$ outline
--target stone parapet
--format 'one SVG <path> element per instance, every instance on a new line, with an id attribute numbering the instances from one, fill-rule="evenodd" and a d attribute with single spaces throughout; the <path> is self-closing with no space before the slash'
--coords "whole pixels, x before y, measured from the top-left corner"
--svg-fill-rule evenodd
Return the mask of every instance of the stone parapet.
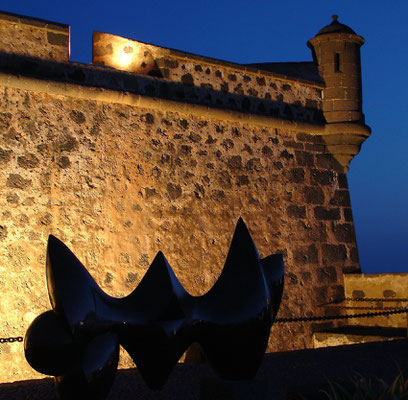
<path id="1" fill-rule="evenodd" d="M 400 308 L 408 307 L 408 274 L 404 273 L 385 273 L 381 274 L 348 274 L 344 276 L 345 288 L 345 297 L 353 300 L 348 300 L 345 305 L 348 313 L 365 312 L 380 312 L 392 308 Z M 350 325 L 359 325 L 385 327 L 403 328 L 407 329 L 408 325 L 407 314 L 396 314 L 394 315 L 380 316 L 373 318 L 365 318 L 356 320 L 350 319 Z"/>
<path id="2" fill-rule="evenodd" d="M 106 67 L 76 63 L 63 64 L 31 57 L 19 56 L 4 53 L 0 59 L 0 71 L 12 75 L 18 75 L 30 77 L 44 81 L 44 85 L 51 85 L 56 82 L 72 83 L 87 87 L 102 88 L 113 90 L 123 94 L 128 92 L 155 98 L 172 100 L 181 104 L 196 104 L 215 109 L 226 109 L 241 112 L 244 118 L 249 118 L 253 115 L 260 115 L 285 120 L 319 124 L 323 123 L 322 111 L 317 107 L 318 102 L 311 104 L 305 100 L 308 105 L 303 106 L 295 102 L 291 103 L 289 98 L 286 103 L 282 97 L 281 101 L 269 100 L 233 93 L 227 93 L 213 88 L 187 85 L 180 82 L 174 82 L 156 77 L 146 76 Z"/>
<path id="3" fill-rule="evenodd" d="M 93 40 L 93 62 L 99 64 L 134 73 L 141 75 L 158 77 L 166 81 L 176 82 L 188 87 L 203 89 L 206 93 L 206 104 L 213 106 L 221 105 L 220 101 L 227 101 L 227 106 L 245 112 L 266 114 L 288 119 L 299 119 L 312 122 L 320 118 L 314 115 L 321 110 L 321 100 L 323 85 L 319 82 L 310 81 L 303 79 L 289 77 L 256 68 L 218 60 L 143 43 L 114 35 L 94 31 Z M 179 100 L 183 101 L 185 97 L 181 96 Z"/>
<path id="4" fill-rule="evenodd" d="M 4 12 L 0 12 L 0 52 L 4 52 L 10 54 L 15 54 L 62 62 L 69 62 L 70 58 L 70 26 L 35 18 L 22 16 Z"/>
<path id="5" fill-rule="evenodd" d="M 336 160 L 340 169 L 346 171 L 351 160 L 360 150 L 362 144 L 371 133 L 370 128 L 365 125 L 350 123 L 325 124 L 288 120 L 282 118 L 267 116 L 260 114 L 244 114 L 231 109 L 209 108 L 198 104 L 181 102 L 153 97 L 140 95 L 132 94 L 131 90 L 138 89 L 141 82 L 148 87 L 154 79 L 131 76 L 127 80 L 127 74 L 105 71 L 104 69 L 92 68 L 78 64 L 60 71 L 64 72 L 63 81 L 46 81 L 39 79 L 0 73 L 0 80 L 5 85 L 17 88 L 28 89 L 41 92 L 49 92 L 79 98 L 98 100 L 130 105 L 135 104 L 153 109 L 167 108 L 182 113 L 201 115 L 211 115 L 215 118 L 245 122 L 252 125 L 267 126 L 277 128 L 283 127 L 305 132 L 312 135 L 321 136 L 320 142 L 327 145 L 326 149 Z M 44 70 L 57 79 L 62 77 L 54 69 Z M 101 88 L 114 89 L 101 91 L 96 87 L 90 85 L 97 85 Z M 127 93 L 113 90 L 118 86 Z M 79 76 L 81 84 L 76 84 Z M 45 77 L 43 68 L 41 74 Z M 0 60 L 0 70 L 2 65 Z"/>

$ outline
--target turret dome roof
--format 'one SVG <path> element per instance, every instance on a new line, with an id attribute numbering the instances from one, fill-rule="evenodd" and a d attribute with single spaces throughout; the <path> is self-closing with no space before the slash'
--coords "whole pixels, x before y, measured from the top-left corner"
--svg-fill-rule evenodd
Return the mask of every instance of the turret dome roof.
<path id="1" fill-rule="evenodd" d="M 351 28 L 346 25 L 342 24 L 338 22 L 338 15 L 334 15 L 332 16 L 333 20 L 330 24 L 321 29 L 316 35 L 317 36 L 325 34 L 338 33 L 347 33 L 356 35 L 356 34 Z"/>

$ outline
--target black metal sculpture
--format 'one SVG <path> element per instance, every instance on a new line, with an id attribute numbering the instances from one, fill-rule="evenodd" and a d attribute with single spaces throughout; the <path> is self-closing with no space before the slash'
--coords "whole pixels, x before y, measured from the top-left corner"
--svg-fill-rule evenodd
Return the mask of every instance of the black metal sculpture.
<path id="1" fill-rule="evenodd" d="M 28 328 L 25 339 L 25 357 L 33 368 L 42 373 L 55 376 L 57 395 L 62 399 L 86 398 L 91 399 L 102 399 L 107 395 L 113 382 L 119 358 L 119 345 L 123 346 L 135 362 L 140 373 L 150 388 L 159 389 L 164 385 L 171 371 L 186 349 L 194 342 L 199 343 L 210 364 L 221 378 L 230 380 L 249 379 L 255 375 L 266 349 L 270 330 L 280 304 L 283 287 L 284 265 L 282 255 L 272 255 L 261 260 L 244 222 L 239 218 L 224 268 L 218 280 L 209 292 L 199 297 L 193 297 L 182 287 L 162 253 L 158 253 L 139 285 L 129 296 L 119 299 L 108 296 L 97 285 L 85 268 L 70 250 L 53 235 L 48 239 L 46 272 L 48 289 L 53 311 L 47 311 L 36 318 Z"/>

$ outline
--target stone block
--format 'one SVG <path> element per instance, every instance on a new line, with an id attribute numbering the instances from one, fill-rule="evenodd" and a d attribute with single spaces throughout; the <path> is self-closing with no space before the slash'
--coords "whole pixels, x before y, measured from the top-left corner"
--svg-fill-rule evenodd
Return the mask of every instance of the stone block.
<path id="1" fill-rule="evenodd" d="M 333 169 L 334 161 L 333 156 L 330 154 L 316 154 L 316 166 L 320 168 L 327 169 Z"/>
<path id="2" fill-rule="evenodd" d="M 4 165 L 8 163 L 11 159 L 11 154 L 14 152 L 11 150 L 5 150 L 0 148 L 0 165 Z"/>
<path id="3" fill-rule="evenodd" d="M 328 288 L 325 284 L 325 286 L 320 286 L 316 287 L 316 285 L 312 290 L 311 296 L 314 302 L 315 303 L 320 304 L 324 304 L 328 302 Z"/>
<path id="4" fill-rule="evenodd" d="M 349 249 L 350 257 L 351 261 L 356 262 L 354 263 L 359 263 L 359 259 L 358 248 L 354 246 L 350 246 Z"/>
<path id="5" fill-rule="evenodd" d="M 337 224 L 333 226 L 333 232 L 336 239 L 340 242 L 346 243 L 350 243 L 355 242 L 355 236 L 354 227 L 351 223 L 348 223 L 344 224 Z"/>
<path id="6" fill-rule="evenodd" d="M 189 73 L 186 74 L 185 74 L 181 77 L 181 81 L 184 85 L 193 86 L 194 84 L 194 80 L 193 76 Z"/>
<path id="7" fill-rule="evenodd" d="M 362 113 L 357 111 L 328 111 L 324 114 L 328 123 L 340 122 L 344 122 L 359 121 L 362 119 Z"/>
<path id="8" fill-rule="evenodd" d="M 10 188 L 19 189 L 24 189 L 32 185 L 32 180 L 23 178 L 21 175 L 17 174 L 10 174 L 7 179 L 6 186 Z"/>
<path id="9" fill-rule="evenodd" d="M 322 247 L 322 253 L 323 261 L 324 263 L 341 262 L 346 260 L 347 258 L 347 250 L 345 246 L 343 245 L 339 245 L 323 244 Z"/>
<path id="10" fill-rule="evenodd" d="M 307 151 L 304 151 L 296 150 L 295 153 L 296 160 L 299 166 L 312 167 L 314 166 L 314 155 L 311 153 Z"/>
<path id="11" fill-rule="evenodd" d="M 335 221 L 340 219 L 340 209 L 338 208 L 331 208 L 320 206 L 318 206 L 314 208 L 314 216 L 319 220 L 331 220 Z"/>
<path id="12" fill-rule="evenodd" d="M 289 171 L 289 180 L 290 182 L 299 183 L 303 183 L 305 180 L 305 172 L 303 168 L 294 168 Z"/>
<path id="13" fill-rule="evenodd" d="M 347 189 L 348 191 L 348 185 L 347 178 L 346 174 L 342 173 L 340 173 L 338 174 L 338 178 L 339 188 L 342 189 Z"/>
<path id="14" fill-rule="evenodd" d="M 301 143 L 293 141 L 284 141 L 284 146 L 295 149 L 302 150 L 303 150 L 304 146 L 303 143 Z"/>
<path id="15" fill-rule="evenodd" d="M 333 99 L 333 111 L 349 110 L 354 111 L 356 110 L 359 111 L 361 110 L 361 101 L 357 100 L 339 100 L 335 99 L 334 101 Z"/>
<path id="16" fill-rule="evenodd" d="M 343 267 L 343 274 L 357 274 L 361 273 L 361 268 L 357 265 L 348 265 Z"/>
<path id="17" fill-rule="evenodd" d="M 325 101 L 329 99 L 336 99 L 345 100 L 346 98 L 346 92 L 347 94 L 346 88 L 340 87 L 329 87 L 324 90 L 325 95 Z"/>
<path id="18" fill-rule="evenodd" d="M 315 143 L 315 136 L 312 135 L 308 133 L 301 132 L 296 135 L 296 139 L 301 142 L 311 143 Z"/>
<path id="19" fill-rule="evenodd" d="M 319 282 L 320 283 L 325 284 L 336 283 L 338 279 L 337 272 L 336 268 L 332 266 L 325 266 L 327 267 L 322 267 L 318 268 L 317 273 L 317 278 Z M 343 290 L 343 288 L 341 285 L 341 289 Z"/>
<path id="20" fill-rule="evenodd" d="M 360 99 L 362 98 L 361 87 L 357 88 L 351 87 L 347 87 L 346 90 L 346 95 L 345 99 L 347 100 Z"/>
<path id="21" fill-rule="evenodd" d="M 47 34 L 47 39 L 49 44 L 60 46 L 65 46 L 65 47 L 69 46 L 69 36 L 65 34 L 55 33 L 48 31 Z"/>
<path id="22" fill-rule="evenodd" d="M 333 181 L 333 173 L 332 171 L 324 170 L 312 169 L 311 172 L 311 183 L 315 185 L 319 185 L 324 186 L 331 185 Z"/>
<path id="23" fill-rule="evenodd" d="M 22 168 L 26 169 L 30 169 L 38 167 L 39 163 L 39 160 L 34 153 L 29 153 L 26 155 L 17 157 L 17 164 Z"/>
<path id="24" fill-rule="evenodd" d="M 324 113 L 328 112 L 332 112 L 333 110 L 333 100 L 331 99 L 327 100 L 325 99 L 322 104 L 322 109 Z"/>
<path id="25" fill-rule="evenodd" d="M 303 246 L 299 247 L 294 250 L 294 260 L 302 265 L 319 264 L 318 251 L 314 244 L 312 244 L 308 246 Z"/>
<path id="26" fill-rule="evenodd" d="M 306 210 L 305 206 L 301 206 L 291 205 L 287 207 L 287 215 L 292 218 L 298 218 L 303 219 L 301 218 L 306 218 Z"/>
<path id="27" fill-rule="evenodd" d="M 325 197 L 324 192 L 321 187 L 317 186 L 304 186 L 303 191 L 303 197 L 305 202 L 309 204 L 320 204 L 318 205 L 324 204 L 325 200 Z"/>
<path id="28" fill-rule="evenodd" d="M 330 204 L 345 207 L 351 207 L 349 192 L 348 190 L 336 190 L 333 196 L 330 200 Z"/>
<path id="29" fill-rule="evenodd" d="M 232 156 L 228 158 L 227 163 L 228 168 L 233 171 L 240 170 L 242 169 L 242 157 L 238 155 L 234 156 Z"/>
<path id="30" fill-rule="evenodd" d="M 310 151 L 318 152 L 323 153 L 325 149 L 324 145 L 320 144 L 317 144 L 305 143 L 305 150 Z"/>

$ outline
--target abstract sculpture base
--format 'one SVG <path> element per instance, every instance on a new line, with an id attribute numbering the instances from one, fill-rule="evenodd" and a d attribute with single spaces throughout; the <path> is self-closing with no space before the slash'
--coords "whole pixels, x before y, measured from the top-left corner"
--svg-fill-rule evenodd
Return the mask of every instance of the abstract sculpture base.
<path id="1" fill-rule="evenodd" d="M 165 383 L 172 369 L 188 347 L 195 342 L 199 344 L 218 376 L 228 380 L 250 379 L 254 377 L 261 362 L 267 345 L 270 330 L 280 304 L 283 288 L 284 265 L 282 255 L 271 255 L 261 260 L 244 222 L 239 218 L 224 268 L 218 280 L 209 292 L 199 297 L 193 297 L 182 287 L 162 253 L 158 253 L 139 285 L 129 296 L 119 299 L 108 296 L 97 285 L 85 268 L 70 250 L 54 236 L 50 236 L 48 241 L 46 271 L 48 290 L 53 310 L 43 313 L 34 320 L 27 331 L 25 339 L 25 354 L 27 360 L 33 368 L 42 373 L 55 376 L 57 393 L 60 399 L 105 399 L 113 382 L 118 362 L 120 344 L 129 353 L 146 383 L 152 389 L 160 389 Z"/>

